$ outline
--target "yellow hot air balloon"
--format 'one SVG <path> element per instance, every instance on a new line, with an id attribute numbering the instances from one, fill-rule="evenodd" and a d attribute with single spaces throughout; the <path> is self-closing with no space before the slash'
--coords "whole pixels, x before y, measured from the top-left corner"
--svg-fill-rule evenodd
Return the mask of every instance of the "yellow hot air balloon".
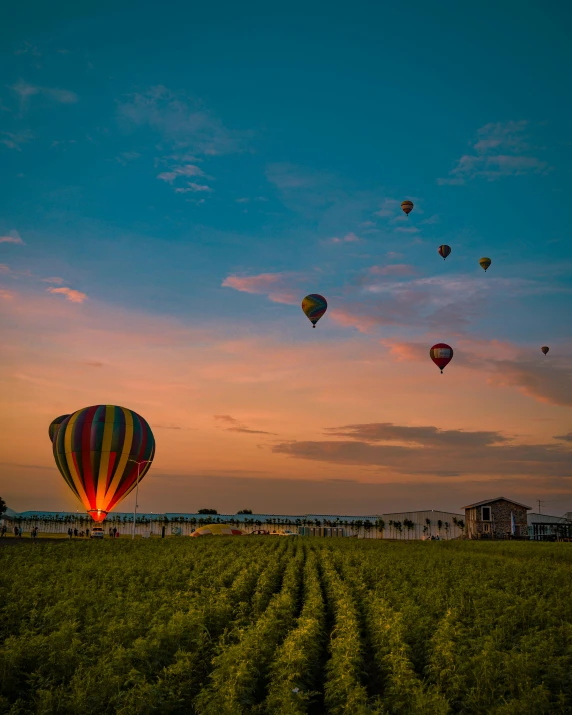
<path id="1" fill-rule="evenodd" d="M 492 262 L 490 258 L 486 257 L 482 257 L 479 261 L 480 266 L 484 269 L 485 273 L 487 270 L 490 266 Z"/>

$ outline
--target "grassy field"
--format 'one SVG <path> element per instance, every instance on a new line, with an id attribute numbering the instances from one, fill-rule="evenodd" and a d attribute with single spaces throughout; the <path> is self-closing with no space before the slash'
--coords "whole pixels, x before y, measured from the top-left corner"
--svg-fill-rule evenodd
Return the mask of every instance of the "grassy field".
<path id="1" fill-rule="evenodd" d="M 190 713 L 205 715 L 328 713 L 479 714 L 572 713 L 572 547 L 568 544 L 439 542 L 385 543 L 338 539 L 231 537 L 195 539 L 33 542 L 5 545 L 0 551 L 0 712 L 25 715 L 32 713 L 101 714 Z"/>

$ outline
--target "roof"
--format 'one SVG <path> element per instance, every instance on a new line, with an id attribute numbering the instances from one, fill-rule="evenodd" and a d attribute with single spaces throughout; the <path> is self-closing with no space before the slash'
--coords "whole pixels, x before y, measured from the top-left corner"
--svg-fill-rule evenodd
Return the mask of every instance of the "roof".
<path id="1" fill-rule="evenodd" d="M 465 506 L 464 509 L 473 508 L 478 506 L 491 504 L 498 501 L 502 500 L 530 510 L 532 507 L 528 506 L 507 498 L 501 496 L 497 498 L 485 500 Z"/>

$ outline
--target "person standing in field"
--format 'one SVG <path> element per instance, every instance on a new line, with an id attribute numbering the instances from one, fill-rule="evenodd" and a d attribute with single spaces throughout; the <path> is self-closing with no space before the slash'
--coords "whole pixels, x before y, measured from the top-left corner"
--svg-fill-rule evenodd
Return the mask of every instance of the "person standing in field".
<path id="1" fill-rule="evenodd" d="M 71 527 L 69 527 L 68 530 L 68 538 L 71 539 L 73 535 L 73 532 Z"/>
<path id="2" fill-rule="evenodd" d="M 120 534 L 120 532 L 115 528 L 114 527 L 115 537 L 115 538 L 119 538 Z"/>
<path id="3" fill-rule="evenodd" d="M 115 538 L 117 534 L 117 527 L 113 527 L 113 537 Z M 111 529 L 110 530 L 111 532 Z"/>
<path id="4" fill-rule="evenodd" d="M 79 529 L 75 528 L 74 527 L 73 532 L 74 537 L 77 537 L 78 535 L 78 530 Z"/>
<path id="5" fill-rule="evenodd" d="M 86 537 L 89 538 L 90 532 L 89 528 L 87 529 L 86 530 Z"/>
<path id="6" fill-rule="evenodd" d="M 0 538 L 5 536 L 6 532 L 7 532 L 7 528 L 5 524 L 3 524 L 1 529 L 0 532 Z"/>

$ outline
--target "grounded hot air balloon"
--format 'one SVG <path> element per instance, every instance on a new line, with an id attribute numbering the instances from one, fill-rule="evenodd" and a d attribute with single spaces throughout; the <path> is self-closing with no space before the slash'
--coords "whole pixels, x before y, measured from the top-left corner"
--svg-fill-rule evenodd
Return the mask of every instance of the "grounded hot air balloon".
<path id="1" fill-rule="evenodd" d="M 155 440 L 149 424 L 138 414 L 128 409 L 112 405 L 95 405 L 77 411 L 66 417 L 61 423 L 53 441 L 53 451 L 56 464 L 66 482 L 96 522 L 103 521 L 112 508 L 135 488 L 138 476 L 138 466 L 135 462 L 147 462 L 139 465 L 139 482 L 148 471 L 155 454 Z"/>
<path id="2" fill-rule="evenodd" d="M 53 442 L 55 434 L 57 433 L 61 424 L 69 415 L 61 415 L 53 420 L 49 427 L 49 433 L 50 441 Z"/>
<path id="3" fill-rule="evenodd" d="M 406 200 L 401 203 L 401 207 L 405 214 L 408 216 L 411 211 L 413 210 L 414 206 L 413 202 L 409 200 Z"/>
<path id="4" fill-rule="evenodd" d="M 212 536 L 241 536 L 246 534 L 242 530 L 223 524 L 210 524 L 199 528 L 190 535 L 191 537 Z"/>
<path id="5" fill-rule="evenodd" d="M 479 263 L 486 273 L 487 270 L 490 266 L 492 262 L 490 258 L 486 257 L 484 257 L 479 260 Z"/>
<path id="6" fill-rule="evenodd" d="M 444 244 L 440 246 L 439 245 L 438 251 L 439 255 L 441 255 L 444 259 L 444 261 L 451 252 L 451 247 L 445 244 Z"/>
<path id="7" fill-rule="evenodd" d="M 453 356 L 453 349 L 449 345 L 442 343 L 436 343 L 430 350 L 430 356 L 432 360 L 440 369 L 442 374 L 444 369 L 451 360 Z"/>
<path id="8" fill-rule="evenodd" d="M 314 329 L 319 319 L 323 316 L 327 309 L 327 302 L 325 298 L 318 294 L 309 294 L 302 300 L 302 309 L 305 314 L 312 323 Z"/>
<path id="9" fill-rule="evenodd" d="M 549 348 L 548 346 L 545 346 L 541 347 L 541 350 L 544 354 L 545 355 L 549 352 Z"/>

